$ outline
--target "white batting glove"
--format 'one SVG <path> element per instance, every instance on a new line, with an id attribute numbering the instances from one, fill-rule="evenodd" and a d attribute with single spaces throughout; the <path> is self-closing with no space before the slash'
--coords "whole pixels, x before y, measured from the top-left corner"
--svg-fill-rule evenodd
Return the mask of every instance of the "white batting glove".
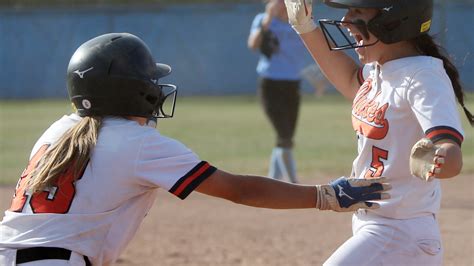
<path id="1" fill-rule="evenodd" d="M 385 178 L 363 179 L 358 179 L 341 177 L 326 185 L 317 185 L 317 208 L 321 210 L 332 210 L 338 212 L 346 212 L 355 211 L 359 209 L 376 209 L 380 207 L 380 205 L 369 201 L 385 199 L 391 198 L 388 193 L 383 193 L 392 187 L 387 183 L 383 183 L 387 180 Z"/>
<path id="2" fill-rule="evenodd" d="M 313 31 L 317 27 L 313 19 L 312 14 L 312 0 L 285 0 L 285 3 L 289 20 L 289 23 L 298 34 L 302 34 Z"/>
<path id="3" fill-rule="evenodd" d="M 411 151 L 410 158 L 410 170 L 412 175 L 422 179 L 429 182 L 433 180 L 441 171 L 442 166 L 445 162 L 446 150 L 439 145 L 435 145 L 430 139 L 424 138 L 416 143 L 413 147 Z"/>

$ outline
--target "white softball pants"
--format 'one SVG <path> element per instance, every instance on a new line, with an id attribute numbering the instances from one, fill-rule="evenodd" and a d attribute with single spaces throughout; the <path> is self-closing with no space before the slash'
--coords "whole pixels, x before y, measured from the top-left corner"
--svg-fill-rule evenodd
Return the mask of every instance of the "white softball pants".
<path id="1" fill-rule="evenodd" d="M 429 215 L 416 218 L 399 220 L 382 217 L 362 210 L 353 214 L 352 223 L 353 236 L 337 249 L 324 264 L 326 266 L 355 265 L 359 266 L 398 265 L 402 266 L 442 265 L 442 259 L 443 253 L 439 228 L 438 223 L 434 215 Z"/>

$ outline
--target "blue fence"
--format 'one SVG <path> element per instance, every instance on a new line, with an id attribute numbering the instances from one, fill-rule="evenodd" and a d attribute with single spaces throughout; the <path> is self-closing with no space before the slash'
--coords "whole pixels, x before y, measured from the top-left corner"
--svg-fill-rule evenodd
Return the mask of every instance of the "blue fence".
<path id="1" fill-rule="evenodd" d="M 65 73 L 70 56 L 81 43 L 95 36 L 108 32 L 131 32 L 143 38 L 149 45 L 156 59 L 172 66 L 174 73 L 163 81 L 178 84 L 182 95 L 195 95 L 254 94 L 256 81 L 255 67 L 259 55 L 247 49 L 246 42 L 251 22 L 255 14 L 263 10 L 262 4 L 210 4 L 208 5 L 187 5 L 165 6 L 56 9 L 32 9 L 24 10 L 4 9 L 0 11 L 0 98 L 22 98 L 65 97 Z M 469 89 L 473 90 L 474 78 L 474 36 L 471 31 L 474 24 L 474 5 L 448 3 L 447 7 L 436 12 L 433 33 L 439 33 L 444 45 L 453 57 L 460 70 L 462 79 Z M 314 17 L 337 18 L 342 16 L 342 11 L 317 6 Z M 448 30 L 446 35 L 441 29 L 444 24 Z M 312 62 L 308 55 L 308 63 Z"/>

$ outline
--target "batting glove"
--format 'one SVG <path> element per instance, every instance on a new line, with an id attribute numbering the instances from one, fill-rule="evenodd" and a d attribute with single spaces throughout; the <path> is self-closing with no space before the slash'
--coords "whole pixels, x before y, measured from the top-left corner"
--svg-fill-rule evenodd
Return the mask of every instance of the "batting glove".
<path id="1" fill-rule="evenodd" d="M 441 169 L 445 161 L 446 150 L 439 145 L 435 145 L 431 140 L 427 138 L 423 138 L 416 143 L 413 147 L 411 151 L 410 158 L 410 170 L 412 175 L 420 178 L 425 181 L 432 181 L 441 171 Z"/>
<path id="2" fill-rule="evenodd" d="M 386 199 L 390 198 L 389 193 L 382 193 L 392 188 L 388 183 L 384 183 L 387 178 L 361 179 L 357 179 L 341 177 L 325 185 L 317 185 L 317 208 L 321 210 L 332 210 L 338 212 L 346 212 L 355 211 L 359 209 L 377 209 L 381 205 L 368 201 Z"/>
<path id="3" fill-rule="evenodd" d="M 289 23 L 298 34 L 303 34 L 312 31 L 316 29 L 316 24 L 313 19 L 312 14 L 312 0 L 285 0 L 285 3 L 289 19 Z"/>

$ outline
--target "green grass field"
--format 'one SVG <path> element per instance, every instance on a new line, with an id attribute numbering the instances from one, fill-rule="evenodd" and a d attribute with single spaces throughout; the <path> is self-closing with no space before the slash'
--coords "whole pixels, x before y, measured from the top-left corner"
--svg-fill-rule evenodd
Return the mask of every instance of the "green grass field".
<path id="1" fill-rule="evenodd" d="M 199 154 L 201 158 L 225 170 L 242 173 L 266 174 L 269 156 L 274 143 L 274 134 L 255 97 L 237 97 L 178 97 L 175 118 L 160 120 L 159 127 L 162 134 L 178 139 Z M 356 146 L 355 135 L 350 124 L 350 103 L 338 95 L 326 95 L 320 99 L 310 95 L 305 95 L 300 113 L 300 117 L 295 142 L 295 155 L 300 176 L 304 179 L 311 180 L 313 176 L 327 176 L 328 180 L 334 176 L 350 174 L 352 160 L 356 154 Z M 26 164 L 33 144 L 51 122 L 72 110 L 67 100 L 36 100 L 34 101 L 0 101 L 0 184 L 11 184 L 15 183 Z M 466 140 L 463 145 L 464 167 L 463 174 L 474 174 L 474 130 L 467 123 L 462 113 Z M 470 110 L 474 110 L 473 94 L 467 105 Z"/>

